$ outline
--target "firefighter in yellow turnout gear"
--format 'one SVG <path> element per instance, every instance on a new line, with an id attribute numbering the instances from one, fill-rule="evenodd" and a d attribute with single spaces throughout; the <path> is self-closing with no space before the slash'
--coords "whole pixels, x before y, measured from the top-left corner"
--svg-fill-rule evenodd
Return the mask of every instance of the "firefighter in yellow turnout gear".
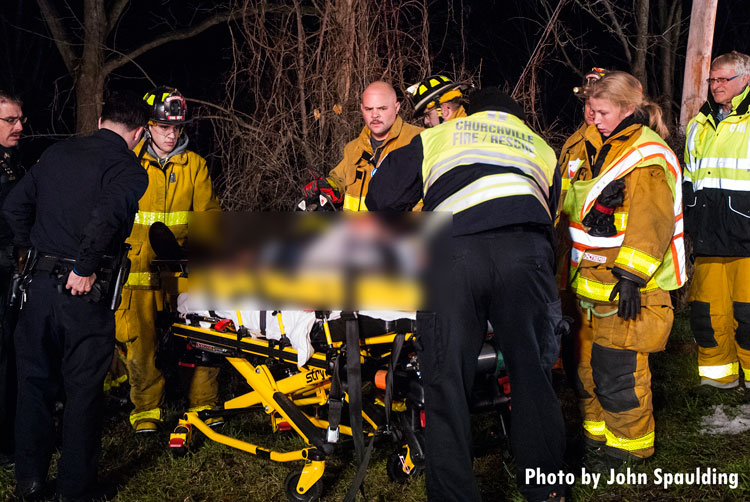
<path id="1" fill-rule="evenodd" d="M 155 364 L 157 347 L 156 312 L 164 309 L 165 293 L 161 287 L 158 271 L 151 264 L 156 255 L 149 242 L 149 227 L 156 222 L 162 222 L 173 232 L 179 244 L 183 244 L 187 237 L 189 214 L 193 211 L 220 211 L 220 205 L 213 191 L 205 159 L 186 148 L 189 140 L 181 130 L 187 119 L 187 106 L 184 98 L 175 88 L 159 87 L 144 95 L 144 101 L 152 110 L 146 136 L 134 149 L 149 177 L 148 189 L 141 199 L 132 232 L 127 241 L 132 247 L 129 257 L 131 261 L 131 271 L 122 295 L 122 302 L 116 313 L 116 326 L 117 340 L 127 345 L 127 365 L 130 377 L 131 399 L 135 407 L 130 416 L 130 421 L 136 432 L 153 432 L 162 418 L 161 408 L 164 394 L 164 377 Z M 196 366 L 193 376 L 188 397 L 190 410 L 195 411 L 211 407 L 215 404 L 218 392 L 217 380 L 218 368 Z"/>
<path id="2" fill-rule="evenodd" d="M 684 204 L 686 217 L 686 230 L 692 238 L 695 263 L 689 298 L 691 306 L 691 326 L 698 348 L 698 372 L 702 384 L 720 388 L 733 388 L 739 386 L 739 373 L 741 365 L 746 388 L 750 388 L 750 154 L 747 147 L 750 142 L 750 62 L 747 55 L 734 52 L 718 56 L 712 63 L 709 76 L 710 95 L 696 117 L 689 122 L 686 135 Z"/>
<path id="3" fill-rule="evenodd" d="M 359 137 L 347 144 L 344 150 L 344 158 L 329 174 L 327 180 L 329 184 L 344 196 L 343 209 L 349 211 L 366 211 L 365 199 L 370 181 L 379 164 L 392 151 L 408 144 L 422 129 L 404 122 L 398 114 L 400 105 L 393 87 L 385 82 L 377 81 L 368 86 L 362 96 L 361 110 L 365 123 Z"/>
<path id="4" fill-rule="evenodd" d="M 585 439 L 594 457 L 611 466 L 628 459 L 642 459 L 653 455 L 655 438 L 648 354 L 665 348 L 674 317 L 669 292 L 680 287 L 686 281 L 682 225 L 681 192 L 681 173 L 679 161 L 660 136 L 666 134 L 659 107 L 643 96 L 641 85 L 633 76 L 623 72 L 610 72 L 592 85 L 589 101 L 594 117 L 594 124 L 585 130 L 586 141 L 595 152 L 591 165 L 583 165 L 574 173 L 564 202 L 573 248 L 571 253 L 570 286 L 577 296 L 583 325 L 579 332 L 580 358 L 578 369 L 579 393 Z"/>

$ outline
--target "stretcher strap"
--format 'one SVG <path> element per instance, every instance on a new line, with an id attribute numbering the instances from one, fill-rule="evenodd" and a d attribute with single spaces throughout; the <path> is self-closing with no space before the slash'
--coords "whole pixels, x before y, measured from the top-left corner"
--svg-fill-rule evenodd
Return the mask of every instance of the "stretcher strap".
<path id="1" fill-rule="evenodd" d="M 353 502 L 356 496 L 357 490 L 358 488 L 362 487 L 362 483 L 365 477 L 373 448 L 374 440 L 374 435 L 370 437 L 370 441 L 364 453 L 363 459 L 358 468 L 357 472 L 349 489 L 343 501 L 344 502 Z M 363 499 L 367 500 L 364 494 L 364 488 L 362 488 Z"/>
<path id="2" fill-rule="evenodd" d="M 366 467 L 365 455 L 362 422 L 361 367 L 359 345 L 359 329 L 358 320 L 352 313 L 342 314 L 342 318 L 346 319 L 347 375 L 347 386 L 349 402 L 350 426 L 355 449 L 355 457 L 359 465 L 359 470 Z M 358 481 L 355 477 L 346 500 L 354 500 L 348 498 L 350 494 L 356 494 L 357 489 L 361 487 L 361 492 L 364 498 L 364 489 L 361 485 L 364 475 Z"/>
<path id="3" fill-rule="evenodd" d="M 341 413 L 343 405 L 341 382 L 339 371 L 340 369 L 340 357 L 337 355 L 333 357 L 333 365 L 331 383 L 328 402 L 329 410 L 328 416 L 329 424 L 329 430 L 336 431 L 340 423 Z"/>
<path id="4" fill-rule="evenodd" d="M 354 442 L 357 462 L 361 462 L 364 448 L 364 441 L 362 435 L 362 407 L 361 384 L 361 368 L 359 346 L 358 320 L 354 317 L 346 319 L 347 368 L 347 386 L 349 401 L 350 422 L 352 430 L 352 435 Z"/>
<path id="5" fill-rule="evenodd" d="M 391 359 L 386 379 L 385 400 L 384 398 L 386 421 L 386 428 L 390 430 L 390 417 L 392 404 L 393 386 L 394 372 L 404 343 L 405 337 L 405 333 L 399 333 L 394 337 L 391 354 Z"/>

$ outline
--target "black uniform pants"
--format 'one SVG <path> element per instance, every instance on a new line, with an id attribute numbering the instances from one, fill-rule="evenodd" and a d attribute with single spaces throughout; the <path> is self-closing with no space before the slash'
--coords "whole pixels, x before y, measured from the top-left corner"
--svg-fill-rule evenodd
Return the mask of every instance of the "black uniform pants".
<path id="1" fill-rule="evenodd" d="M 559 354 L 559 336 L 554 332 L 562 316 L 552 269 L 553 253 L 548 239 L 542 233 L 510 229 L 448 239 L 450 249 L 445 259 L 438 263 L 438 275 L 433 275 L 430 289 L 436 314 L 419 314 L 418 329 L 423 349 L 420 361 L 425 387 L 426 424 L 426 478 L 428 501 L 477 501 L 481 498 L 472 471 L 471 430 L 469 411 L 469 398 L 474 380 L 478 356 L 487 331 L 487 319 L 491 322 L 509 374 L 512 396 L 511 425 L 511 444 L 518 468 L 518 482 L 521 492 L 531 501 L 542 500 L 559 487 L 525 483 L 526 469 L 540 468 L 544 473 L 556 473 L 562 468 L 565 443 L 563 420 L 559 403 L 551 383 L 551 368 Z M 502 493 L 488 500 L 505 500 Z"/>
<path id="2" fill-rule="evenodd" d="M 0 248 L 0 253 L 4 254 L 0 258 L 0 454 L 13 454 L 13 433 L 16 399 L 16 380 L 15 357 L 13 339 L 13 333 L 15 313 L 6 308 L 7 296 L 11 280 L 13 269 L 11 256 L 5 256 L 6 250 Z"/>
<path id="3" fill-rule="evenodd" d="M 36 479 L 45 480 L 55 443 L 52 413 L 55 399 L 62 387 L 65 395 L 62 437 L 62 452 L 58 467 L 57 485 L 59 494 L 69 497 L 86 497 L 95 486 L 97 474 L 97 459 L 101 445 L 103 382 L 114 352 L 114 316 L 106 301 L 91 304 L 83 297 L 57 292 L 55 282 L 48 272 L 36 271 L 33 276 L 28 295 L 28 300 L 21 311 L 15 334 L 18 374 L 18 419 L 16 423 L 16 479 L 21 482 Z"/>

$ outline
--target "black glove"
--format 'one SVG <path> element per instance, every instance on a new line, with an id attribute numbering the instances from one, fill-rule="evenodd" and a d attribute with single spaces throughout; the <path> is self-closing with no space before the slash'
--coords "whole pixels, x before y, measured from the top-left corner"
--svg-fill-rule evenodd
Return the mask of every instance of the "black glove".
<path id="1" fill-rule="evenodd" d="M 597 200 L 599 204 L 607 208 L 614 209 L 622 205 L 624 201 L 624 192 L 625 184 L 624 179 L 620 178 L 615 180 L 606 186 L 602 191 Z"/>
<path id="2" fill-rule="evenodd" d="M 614 209 L 622 205 L 624 201 L 624 191 L 625 183 L 623 179 L 617 179 L 606 186 L 602 191 L 593 207 L 584 218 L 582 222 L 589 229 L 588 233 L 593 236 L 602 237 L 607 237 L 614 236 L 617 232 L 614 222 Z"/>
<path id="3" fill-rule="evenodd" d="M 618 316 L 625 320 L 631 319 L 635 320 L 641 309 L 641 303 L 639 285 L 634 281 L 621 277 L 614 287 L 609 299 L 610 302 L 614 302 L 619 292 Z"/>

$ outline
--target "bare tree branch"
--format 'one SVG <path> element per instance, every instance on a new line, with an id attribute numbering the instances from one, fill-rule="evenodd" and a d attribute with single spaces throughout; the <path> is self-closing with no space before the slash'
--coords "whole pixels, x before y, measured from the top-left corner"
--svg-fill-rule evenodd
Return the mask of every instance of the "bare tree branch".
<path id="1" fill-rule="evenodd" d="M 182 30 L 167 33 L 119 57 L 107 61 L 104 65 L 103 72 L 107 74 L 129 62 L 141 55 L 155 48 L 170 42 L 187 39 L 193 37 L 218 24 L 226 22 L 232 18 L 233 14 L 229 10 L 212 16 L 196 26 Z M 47 0 L 37 0 L 41 2 Z"/>
<path id="2" fill-rule="evenodd" d="M 107 13 L 107 20 L 106 33 L 110 34 L 114 27 L 121 16 L 125 8 L 128 4 L 130 0 L 116 0 L 116 2 L 111 5 Z"/>
<path id="3" fill-rule="evenodd" d="M 73 49 L 74 44 L 72 35 L 67 30 L 62 22 L 60 17 L 56 10 L 48 0 L 36 0 L 47 25 L 49 28 L 55 43 L 63 59 L 63 61 L 69 73 L 73 75 L 78 62 L 79 57 Z"/>
<path id="4" fill-rule="evenodd" d="M 521 75 L 512 93 L 513 98 L 518 98 L 518 92 L 519 88 L 524 82 L 526 76 L 537 63 L 539 55 L 542 51 L 542 49 L 548 42 L 549 35 L 553 32 L 553 28 L 557 22 L 560 13 L 563 6 L 567 0 L 559 0 L 558 5 L 547 23 L 543 32 L 537 44 L 521 74 Z"/>

